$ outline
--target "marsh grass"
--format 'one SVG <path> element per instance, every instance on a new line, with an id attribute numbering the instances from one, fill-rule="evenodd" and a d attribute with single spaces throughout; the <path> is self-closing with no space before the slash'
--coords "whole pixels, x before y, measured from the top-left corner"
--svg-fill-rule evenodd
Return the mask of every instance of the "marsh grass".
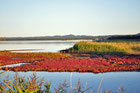
<path id="1" fill-rule="evenodd" d="M 122 42 L 124 41 L 120 42 L 92 42 L 86 41 L 83 41 L 76 43 L 74 46 L 66 51 L 70 52 L 87 52 L 98 53 L 117 54 L 121 54 L 119 53 L 124 54 L 129 54 L 134 53 L 132 54 L 136 53 L 139 54 L 140 50 L 140 43 L 138 42 Z"/>

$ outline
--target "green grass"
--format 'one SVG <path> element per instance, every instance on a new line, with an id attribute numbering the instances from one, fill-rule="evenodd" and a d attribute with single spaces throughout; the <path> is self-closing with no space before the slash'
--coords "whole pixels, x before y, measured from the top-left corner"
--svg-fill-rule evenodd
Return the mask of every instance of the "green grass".
<path id="1" fill-rule="evenodd" d="M 132 50 L 136 51 L 140 51 L 140 47 L 135 46 L 137 47 L 132 47 Z"/>
<path id="2" fill-rule="evenodd" d="M 127 42 L 123 41 L 119 42 L 94 42 L 82 41 L 77 43 L 73 46 L 73 47 L 67 50 L 69 52 L 84 52 L 99 53 L 114 54 L 121 54 L 119 53 L 124 54 L 128 54 L 126 53 L 130 54 L 132 53 L 135 54 L 135 53 L 139 54 L 140 50 L 140 43 L 138 42 Z"/>

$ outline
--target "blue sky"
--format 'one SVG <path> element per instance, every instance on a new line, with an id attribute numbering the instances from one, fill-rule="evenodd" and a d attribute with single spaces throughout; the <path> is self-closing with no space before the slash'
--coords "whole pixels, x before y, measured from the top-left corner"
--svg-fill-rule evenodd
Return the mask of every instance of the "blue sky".
<path id="1" fill-rule="evenodd" d="M 84 35 L 102 35 L 123 34 L 132 34 L 139 33 L 140 31 L 140 0 L 0 0 L 0 37 L 11 36 L 15 37 L 16 36 L 35 36 L 56 35 L 63 35 L 67 34 Z"/>

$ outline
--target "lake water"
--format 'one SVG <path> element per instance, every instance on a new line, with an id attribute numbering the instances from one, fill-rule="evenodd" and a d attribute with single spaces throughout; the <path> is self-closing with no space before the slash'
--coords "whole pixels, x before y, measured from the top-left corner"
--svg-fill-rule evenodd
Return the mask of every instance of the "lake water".
<path id="1" fill-rule="evenodd" d="M 75 43 L 81 41 L 79 40 L 68 40 L 70 41 L 66 40 L 41 40 L 43 41 L 38 40 L 36 41 L 0 41 L 0 50 L 15 50 L 30 49 L 35 49 L 32 51 L 15 51 L 18 52 L 58 52 L 59 50 L 66 49 L 72 47 Z"/>
<path id="2" fill-rule="evenodd" d="M 57 86 L 65 80 L 66 80 L 69 86 L 71 85 L 74 86 L 76 85 L 79 79 L 80 79 L 81 83 L 83 87 L 91 88 L 92 89 L 94 93 L 97 93 L 97 90 L 100 83 L 103 78 L 103 81 L 101 87 L 102 93 L 105 91 L 103 90 L 112 90 L 113 92 L 114 93 L 118 93 L 117 91 L 121 85 L 124 88 L 125 92 L 126 93 L 140 93 L 140 87 L 139 89 L 140 83 L 140 72 L 111 72 L 95 74 L 91 73 L 82 73 L 72 72 L 74 73 L 66 72 L 36 72 L 37 76 L 41 77 L 39 78 L 44 78 L 45 81 L 51 81 L 52 87 L 51 89 L 53 90 L 54 89 L 52 88 Z M 0 41 L 0 50 L 10 50 L 29 49 L 43 49 L 41 50 L 35 50 L 29 52 L 56 52 L 62 49 L 70 48 L 71 47 L 78 41 L 61 41 L 63 40 L 56 41 L 52 40 L 54 41 Z M 25 76 L 29 76 L 34 72 L 28 71 L 30 72 L 18 72 L 19 75 Z M 13 77 L 15 74 L 15 72 L 11 71 L 9 71 L 4 74 L 11 76 L 9 77 Z M 2 76 L 4 77 L 0 77 L 0 80 L 6 79 L 4 78 L 7 76 Z M 15 51 L 18 52 L 28 52 L 26 51 Z M 89 90 L 87 93 L 88 93 L 91 91 Z"/>

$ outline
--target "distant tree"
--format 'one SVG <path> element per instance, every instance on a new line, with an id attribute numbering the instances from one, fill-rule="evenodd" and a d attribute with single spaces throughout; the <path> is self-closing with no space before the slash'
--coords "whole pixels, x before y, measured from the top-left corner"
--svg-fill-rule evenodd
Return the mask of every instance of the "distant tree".
<path id="1" fill-rule="evenodd" d="M 140 39 L 140 35 L 121 35 L 123 36 L 119 35 L 121 36 L 112 36 L 107 39 L 111 40 L 122 39 L 127 39 L 125 40 L 130 39 Z"/>

